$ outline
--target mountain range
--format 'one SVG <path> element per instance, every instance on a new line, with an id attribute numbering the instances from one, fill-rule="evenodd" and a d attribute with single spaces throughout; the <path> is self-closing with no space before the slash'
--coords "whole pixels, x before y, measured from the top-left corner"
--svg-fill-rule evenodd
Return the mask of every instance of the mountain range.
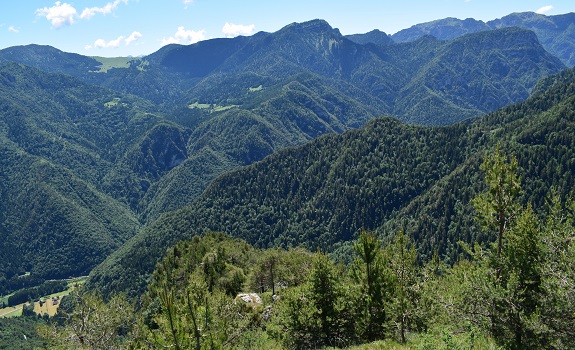
<path id="1" fill-rule="evenodd" d="M 533 12 L 512 13 L 501 18 L 486 22 L 470 18 L 463 20 L 452 18 L 448 18 L 415 25 L 407 29 L 401 30 L 390 37 L 397 43 L 414 41 L 425 35 L 431 35 L 442 40 L 450 40 L 466 34 L 511 27 L 518 27 L 530 30 L 534 32 L 545 49 L 560 59 L 569 67 L 575 66 L 575 43 L 572 38 L 575 33 L 575 13 L 552 16 L 547 16 Z"/>
<path id="2" fill-rule="evenodd" d="M 210 40 L 191 45 L 169 45 L 146 57 L 107 59 L 66 53 L 52 47 L 33 45 L 0 49 L 0 143 L 2 150 L 0 233 L 4 242 L 0 256 L 0 286 L 7 292 L 25 271 L 40 279 L 85 274 L 121 246 L 97 271 L 92 281 L 106 289 L 114 285 L 119 269 L 135 270 L 132 285 L 117 288 L 136 292 L 145 286 L 147 275 L 165 248 L 180 238 L 209 229 L 222 230 L 262 246 L 303 244 L 332 251 L 345 251 L 347 242 L 361 226 L 377 229 L 420 201 L 405 217 L 430 204 L 425 196 L 459 171 L 472 171 L 461 165 L 481 158 L 476 152 L 492 144 L 484 130 L 496 128 L 476 120 L 484 114 L 526 99 L 533 91 L 545 95 L 537 81 L 566 69 L 565 63 L 544 49 L 534 31 L 514 27 L 471 33 L 445 41 L 427 35 L 406 43 L 393 43 L 383 32 L 347 37 L 322 20 L 291 24 L 274 33 L 258 33 L 253 36 Z M 448 259 L 455 259 L 449 223 L 429 213 L 428 227 L 439 237 L 434 243 L 426 232 L 418 242 L 441 251 Z M 399 119 L 378 118 L 385 114 Z"/>

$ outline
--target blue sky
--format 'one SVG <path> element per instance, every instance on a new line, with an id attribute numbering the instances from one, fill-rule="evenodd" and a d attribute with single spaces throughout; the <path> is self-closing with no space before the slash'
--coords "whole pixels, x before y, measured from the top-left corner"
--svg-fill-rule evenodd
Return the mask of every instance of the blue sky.
<path id="1" fill-rule="evenodd" d="M 91 56 L 103 56 L 107 57 L 150 54 L 168 43 L 189 44 L 200 40 L 241 35 L 250 35 L 259 31 L 275 32 L 291 22 L 301 22 L 317 18 L 324 19 L 344 34 L 364 33 L 377 28 L 391 35 L 415 24 L 448 17 L 473 18 L 488 21 L 515 12 L 533 11 L 549 15 L 562 14 L 575 11 L 575 1 L 571 0 L 332 0 L 157 0 L 65 0 L 58 1 L 30 0 L 5 0 L 0 15 L 0 48 L 34 43 L 53 46 L 64 51 Z"/>

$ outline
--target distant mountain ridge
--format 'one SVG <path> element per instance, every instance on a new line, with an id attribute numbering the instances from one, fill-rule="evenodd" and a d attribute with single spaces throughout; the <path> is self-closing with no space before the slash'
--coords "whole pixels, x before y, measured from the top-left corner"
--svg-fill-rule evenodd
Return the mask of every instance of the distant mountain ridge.
<path id="1" fill-rule="evenodd" d="M 458 96 L 465 91 L 455 89 L 446 94 L 435 81 L 423 81 L 420 76 L 438 59 L 447 59 L 437 64 L 447 67 L 458 61 L 462 69 L 472 71 L 478 64 L 493 64 L 487 59 L 497 59 L 500 66 L 518 67 L 519 62 L 510 62 L 515 58 L 504 53 L 517 41 L 532 40 L 531 46 L 538 46 L 537 39 L 524 32 L 502 30 L 491 36 L 499 46 L 477 47 L 473 50 L 503 50 L 501 55 L 475 57 L 465 50 L 451 52 L 448 58 L 442 51 L 456 44 L 428 41 L 424 43 L 412 42 L 402 45 L 394 44 L 388 40 L 386 45 L 362 45 L 351 40 L 322 20 L 314 20 L 303 23 L 293 23 L 274 33 L 258 33 L 252 36 L 227 39 L 213 39 L 186 46 L 169 45 L 142 59 L 134 59 L 129 68 L 117 68 L 99 73 L 96 59 L 56 52 L 44 47 L 14 47 L 0 51 L 0 58 L 13 60 L 49 71 L 70 74 L 90 83 L 141 96 L 169 108 L 193 103 L 221 105 L 249 105 L 258 94 L 247 94 L 248 89 L 284 84 L 298 74 L 314 74 L 328 85 L 353 92 L 352 98 L 365 101 L 372 106 L 375 115 L 393 115 L 404 121 L 429 125 L 444 125 L 484 113 L 526 98 L 531 87 L 541 77 L 558 72 L 565 67 L 542 49 L 532 55 L 524 55 L 523 59 L 534 62 L 538 66 L 521 73 L 527 80 L 520 83 L 522 92 L 506 84 L 484 84 L 485 92 L 496 100 L 488 103 L 474 95 Z M 427 102 L 414 105 L 405 100 L 404 91 L 414 84 L 424 85 L 419 99 Z M 460 75 L 458 69 L 443 69 L 446 81 L 461 81 L 462 85 L 468 84 L 467 77 Z M 383 32 L 372 32 L 370 38 L 360 42 L 379 41 L 389 39 Z M 487 82 L 495 77 L 487 75 L 473 77 Z M 461 38 L 464 46 L 470 44 L 469 40 Z M 506 36 L 515 38 L 506 41 Z"/>
<path id="2" fill-rule="evenodd" d="M 395 43 L 391 37 L 385 33 L 379 30 L 375 29 L 365 34 L 358 34 L 346 35 L 345 37 L 354 42 L 364 45 L 369 44 L 373 44 L 381 46 L 387 46 L 391 45 Z"/>
<path id="3" fill-rule="evenodd" d="M 529 12 L 511 14 L 501 18 L 485 22 L 470 18 L 463 20 L 452 18 L 447 18 L 415 25 L 390 36 L 395 42 L 400 43 L 413 41 L 425 35 L 431 35 L 442 40 L 450 40 L 470 33 L 512 27 L 518 27 L 530 30 L 536 33 L 539 40 L 546 50 L 559 58 L 569 67 L 575 66 L 575 13 L 550 16 Z"/>

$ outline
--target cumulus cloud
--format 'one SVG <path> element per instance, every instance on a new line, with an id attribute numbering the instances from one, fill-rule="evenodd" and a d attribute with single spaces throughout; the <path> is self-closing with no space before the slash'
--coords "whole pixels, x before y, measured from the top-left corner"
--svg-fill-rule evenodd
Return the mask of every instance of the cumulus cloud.
<path id="1" fill-rule="evenodd" d="M 105 6 L 101 7 L 96 7 L 88 8 L 84 9 L 80 15 L 81 20 L 82 19 L 88 19 L 92 17 L 97 14 L 100 14 L 105 15 L 109 14 L 118 7 L 119 4 L 123 2 L 123 3 L 127 4 L 128 0 L 116 0 L 114 1 L 106 4 Z"/>
<path id="2" fill-rule="evenodd" d="M 205 30 L 195 31 L 191 30 L 187 30 L 182 26 L 180 26 L 174 36 L 167 39 L 162 39 L 162 45 L 173 44 L 192 44 L 200 41 L 205 40 Z"/>
<path id="3" fill-rule="evenodd" d="M 102 7 L 97 7 L 85 8 L 79 16 L 76 9 L 70 4 L 57 1 L 54 6 L 41 8 L 36 10 L 36 15 L 44 17 L 51 23 L 54 28 L 60 28 L 69 25 L 74 24 L 76 19 L 89 19 L 97 14 L 105 15 L 113 12 L 119 5 L 121 3 L 127 4 L 129 0 L 115 0 Z"/>
<path id="4" fill-rule="evenodd" d="M 36 15 L 45 17 L 51 23 L 54 28 L 60 28 L 74 23 L 74 18 L 77 14 L 76 9 L 71 5 L 67 3 L 62 3 L 59 1 L 57 1 L 54 6 L 50 7 L 51 8 L 46 7 L 36 10 Z"/>
<path id="5" fill-rule="evenodd" d="M 130 45 L 131 43 L 136 41 L 140 39 L 142 36 L 142 34 L 140 32 L 134 31 L 130 36 L 125 39 L 125 43 L 126 45 Z"/>
<path id="6" fill-rule="evenodd" d="M 14 33 L 19 33 L 19 30 L 17 29 L 13 26 L 9 26 L 8 31 Z"/>
<path id="7" fill-rule="evenodd" d="M 542 7 L 535 11 L 538 14 L 544 14 L 550 11 L 555 7 L 551 5 L 547 5 L 547 6 Z"/>
<path id="8" fill-rule="evenodd" d="M 231 38 L 231 37 L 235 37 L 241 35 L 249 35 L 253 34 L 255 30 L 255 26 L 254 24 L 248 25 L 240 25 L 228 23 L 225 23 L 225 24 L 222 29 L 222 31 L 226 37 Z"/>
<path id="9" fill-rule="evenodd" d="M 122 41 L 125 37 L 124 36 L 120 36 L 114 40 L 106 41 L 103 39 L 98 39 L 94 42 L 93 47 L 96 48 L 116 48 L 120 46 Z M 91 45 L 86 45 L 89 46 Z"/>

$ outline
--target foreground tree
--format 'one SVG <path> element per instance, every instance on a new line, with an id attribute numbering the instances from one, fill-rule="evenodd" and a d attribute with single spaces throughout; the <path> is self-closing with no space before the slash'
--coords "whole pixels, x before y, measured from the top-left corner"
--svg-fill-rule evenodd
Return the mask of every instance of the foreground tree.
<path id="1" fill-rule="evenodd" d="M 423 322 L 418 305 L 420 304 L 421 295 L 419 279 L 419 269 L 416 252 L 407 235 L 403 231 L 399 231 L 393 241 L 385 250 L 392 281 L 392 293 L 389 308 L 390 317 L 399 334 L 399 338 L 402 343 L 406 343 L 406 332 L 409 330 L 420 330 L 423 326 Z"/>
<path id="2" fill-rule="evenodd" d="M 355 281 L 360 285 L 362 296 L 360 301 L 362 305 L 361 317 L 358 321 L 358 330 L 361 338 L 370 341 L 384 338 L 385 324 L 387 320 L 385 305 L 387 299 L 389 286 L 389 276 L 384 263 L 381 243 L 374 233 L 370 232 L 362 231 L 354 247 L 354 251 L 356 255 L 352 268 L 352 274 Z"/>
<path id="3" fill-rule="evenodd" d="M 533 329 L 533 319 L 540 308 L 543 295 L 541 285 L 544 262 L 543 244 L 539 222 L 532 208 L 529 206 L 519 214 L 509 232 L 507 242 L 503 249 L 504 262 L 499 283 L 505 291 L 505 297 L 502 301 L 499 320 L 502 324 L 498 328 L 504 331 L 500 334 L 495 334 L 498 339 L 505 341 L 512 338 L 512 346 L 516 348 L 535 347 L 542 346 Z M 508 336 L 505 331 L 509 332 L 512 337 Z"/>
<path id="4" fill-rule="evenodd" d="M 122 348 L 127 342 L 126 338 L 135 322 L 134 308 L 123 295 L 115 295 L 107 303 L 97 294 L 81 291 L 65 297 L 70 308 L 66 310 L 59 310 L 57 317 L 61 326 L 55 323 L 40 328 L 39 332 L 45 339 L 51 343 L 51 348 L 58 349 L 115 349 Z"/>
<path id="5" fill-rule="evenodd" d="M 473 203 L 478 215 L 478 218 L 486 230 L 497 229 L 497 258 L 500 259 L 503 243 L 503 237 L 505 231 L 511 223 L 516 213 L 520 207 L 517 198 L 521 191 L 519 178 L 517 174 L 518 164 L 517 160 L 514 156 L 508 161 L 506 155 L 501 152 L 501 145 L 498 144 L 494 153 L 486 155 L 480 169 L 485 172 L 485 180 L 487 187 L 487 191 L 481 194 L 474 199 Z"/>
<path id="6" fill-rule="evenodd" d="M 501 342 L 515 348 L 537 345 L 537 340 L 531 323 L 541 304 L 541 270 L 544 264 L 544 255 L 540 224 L 531 206 L 522 209 L 517 197 L 521 191 L 517 169 L 517 160 L 513 157 L 508 161 L 508 157 L 501 152 L 498 144 L 495 153 L 486 156 L 481 168 L 485 171 L 485 178 L 488 189 L 473 201 L 480 221 L 486 229 L 497 229 L 496 250 L 486 254 L 478 254 L 481 250 L 476 248 L 473 254 L 477 261 L 477 267 L 483 272 L 483 276 L 478 275 L 471 288 L 484 288 L 479 294 L 483 296 L 482 302 L 490 320 L 490 330 L 493 336 Z"/>
<path id="7" fill-rule="evenodd" d="M 541 294 L 540 306 L 535 316 L 531 321 L 531 325 L 536 336 L 541 338 L 549 348 L 558 349 L 570 348 L 575 342 L 575 218 L 573 214 L 575 210 L 575 203 L 571 197 L 567 205 L 563 205 L 559 196 L 555 194 L 551 198 L 549 215 L 543 228 L 542 241 L 542 248 L 545 253 L 545 262 L 540 270 L 541 280 L 540 290 Z"/>

